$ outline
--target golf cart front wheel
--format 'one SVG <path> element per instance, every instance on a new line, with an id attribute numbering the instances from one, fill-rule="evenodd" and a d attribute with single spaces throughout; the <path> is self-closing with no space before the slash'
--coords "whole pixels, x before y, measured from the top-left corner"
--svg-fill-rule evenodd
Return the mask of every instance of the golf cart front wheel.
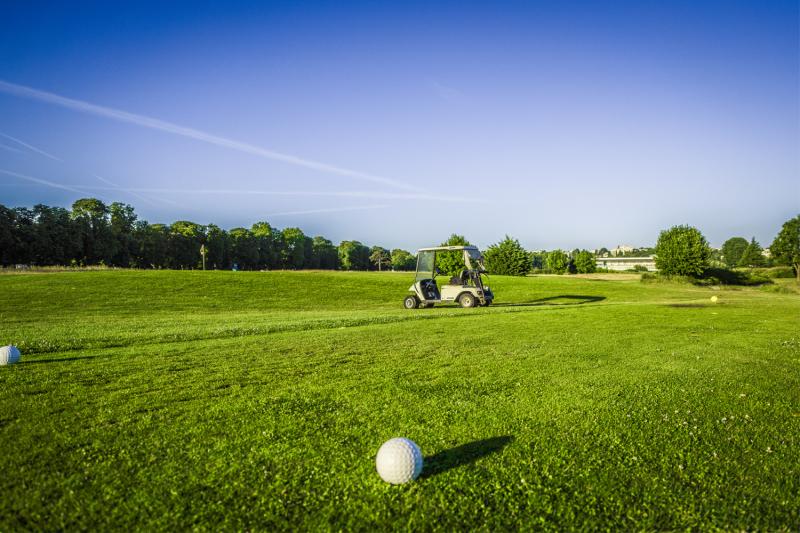
<path id="1" fill-rule="evenodd" d="M 468 293 L 466 293 L 459 298 L 459 302 L 462 308 L 471 308 L 475 306 L 476 301 L 474 296 Z"/>
<path id="2" fill-rule="evenodd" d="M 416 296 L 410 295 L 411 296 L 407 296 L 404 300 L 404 307 L 407 309 L 416 309 L 419 305 L 419 301 Z"/>

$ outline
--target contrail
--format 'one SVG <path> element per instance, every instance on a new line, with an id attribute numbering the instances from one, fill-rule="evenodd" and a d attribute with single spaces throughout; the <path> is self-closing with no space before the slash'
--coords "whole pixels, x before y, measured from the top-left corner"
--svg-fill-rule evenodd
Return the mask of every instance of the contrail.
<path id="1" fill-rule="evenodd" d="M 0 148 L 2 148 L 6 150 L 18 153 L 23 153 L 23 151 L 13 147 L 0 143 Z"/>
<path id="2" fill-rule="evenodd" d="M 95 174 L 94 177 L 102 182 L 112 186 L 109 190 L 122 190 L 119 185 L 105 178 Z M 156 205 L 151 199 L 134 191 L 127 191 L 130 195 L 140 199 L 146 202 L 151 205 Z M 175 205 L 179 205 L 176 202 L 168 200 L 162 198 L 158 198 L 158 200 L 164 203 Z"/>
<path id="3" fill-rule="evenodd" d="M 4 137 L 17 143 L 22 146 L 26 147 L 30 150 L 48 158 L 64 163 L 67 163 L 62 159 L 57 157 L 39 148 L 29 144 L 19 139 L 4 133 L 0 132 L 0 136 Z M 146 197 L 135 192 L 129 191 L 129 194 L 142 200 L 152 205 L 156 204 Z M 118 185 L 100 176 L 94 175 L 97 179 L 107 184 L 115 187 L 119 187 Z M 28 177 L 31 179 L 39 179 L 39 183 L 47 184 L 51 184 L 54 182 L 47 182 L 47 180 L 41 180 L 38 178 Z M 0 146 L 21 153 L 20 150 L 0 144 Z M 165 203 L 176 205 L 176 203 L 168 200 L 161 200 Z M 81 192 L 81 194 L 86 194 L 85 192 Z M 59 188 L 64 188 L 63 186 Z"/>
<path id="4" fill-rule="evenodd" d="M 268 217 L 311 214 L 342 212 L 385 208 L 389 205 L 369 205 L 365 206 L 358 206 L 335 208 L 326 208 L 310 210 L 296 211 L 273 213 L 265 215 L 263 216 Z"/>
<path id="5" fill-rule="evenodd" d="M 89 190 L 132 192 L 155 194 L 170 194 L 231 195 L 287 196 L 313 196 L 346 197 L 381 199 L 418 200 L 432 200 L 441 202 L 460 203 L 482 203 L 483 200 L 461 197 L 442 197 L 424 194 L 412 193 L 393 193 L 370 191 L 277 191 L 242 189 L 186 189 L 164 188 L 138 188 L 116 187 L 102 187 L 83 185 L 73 185 Z"/>
<path id="6" fill-rule="evenodd" d="M 390 186 L 406 190 L 415 190 L 413 186 L 390 178 L 361 172 L 266 149 L 257 146 L 145 116 L 97 105 L 24 86 L 0 80 L 0 91 L 17 96 L 45 102 L 74 110 L 173 134 L 236 150 L 268 159 L 275 160 L 331 174 L 340 175 Z"/>
<path id="7" fill-rule="evenodd" d="M 63 160 L 38 148 L 24 142 L 16 138 L 6 134 L 0 132 L 0 136 L 4 137 L 21 145 L 27 148 L 32 151 L 49 158 L 58 161 L 63 162 Z"/>
<path id="8" fill-rule="evenodd" d="M 8 175 L 39 184 L 48 186 L 54 188 L 75 192 L 83 196 L 87 194 L 86 192 L 70 186 L 60 184 L 46 180 L 10 171 L 2 169 L 0 169 L 0 173 Z"/>

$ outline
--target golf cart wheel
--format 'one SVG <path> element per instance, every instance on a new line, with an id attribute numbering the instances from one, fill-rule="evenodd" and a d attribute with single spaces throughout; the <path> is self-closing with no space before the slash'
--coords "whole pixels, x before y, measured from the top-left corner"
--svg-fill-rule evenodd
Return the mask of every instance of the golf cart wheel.
<path id="1" fill-rule="evenodd" d="M 475 306 L 476 302 L 475 298 L 472 294 L 466 293 L 461 295 L 459 299 L 459 303 L 462 308 L 471 308 Z"/>
<path id="2" fill-rule="evenodd" d="M 416 296 L 412 295 L 408 295 L 404 300 L 404 307 L 407 309 L 416 309 L 419 305 L 419 301 Z"/>

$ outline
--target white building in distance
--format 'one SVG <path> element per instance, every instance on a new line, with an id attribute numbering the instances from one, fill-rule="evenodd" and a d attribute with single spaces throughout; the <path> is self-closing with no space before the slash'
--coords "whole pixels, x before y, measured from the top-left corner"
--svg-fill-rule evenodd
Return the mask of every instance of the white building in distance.
<path id="1" fill-rule="evenodd" d="M 649 256 L 645 257 L 596 257 L 596 268 L 617 271 L 623 271 L 632 270 L 637 267 L 643 267 L 650 271 L 656 271 L 655 256 Z"/>

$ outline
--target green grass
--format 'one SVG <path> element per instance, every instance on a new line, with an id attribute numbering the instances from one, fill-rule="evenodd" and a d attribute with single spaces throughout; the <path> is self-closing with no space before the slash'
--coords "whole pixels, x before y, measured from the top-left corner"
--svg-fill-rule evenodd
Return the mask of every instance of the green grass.
<path id="1" fill-rule="evenodd" d="M 643 285 L 633 276 L 492 278 L 497 306 L 467 310 L 452 307 L 407 311 L 400 304 L 413 276 L 406 274 L 99 271 L 0 276 L 0 343 L 15 343 L 23 349 L 23 362 L 0 370 L 0 531 L 31 529 L 261 530 L 332 529 L 661 529 L 798 530 L 800 517 L 800 299 L 790 280 L 778 280 L 780 289 L 717 289 L 665 283 Z M 374 455 L 382 442 L 397 435 L 417 441 L 427 459 L 422 478 L 403 487 L 384 484 L 374 470 Z"/>

